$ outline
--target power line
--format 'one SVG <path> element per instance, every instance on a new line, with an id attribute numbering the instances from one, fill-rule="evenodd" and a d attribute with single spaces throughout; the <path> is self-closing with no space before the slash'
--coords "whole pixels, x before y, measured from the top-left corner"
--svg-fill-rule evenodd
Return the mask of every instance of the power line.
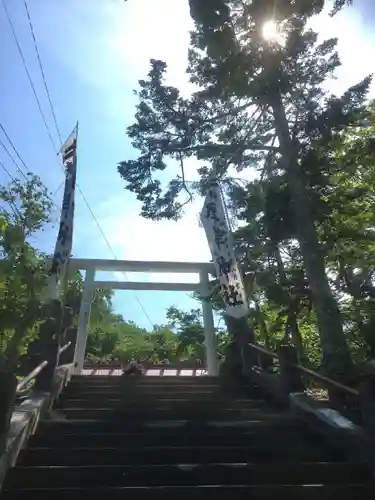
<path id="1" fill-rule="evenodd" d="M 48 87 L 39 51 L 34 29 L 31 17 L 26 0 L 24 0 L 24 4 L 29 23 L 30 30 L 33 38 L 34 46 L 37 56 L 39 66 L 43 81 L 45 90 L 47 95 L 55 126 L 60 143 L 62 143 L 62 139 L 55 112 L 54 108 Z"/>
<path id="2" fill-rule="evenodd" d="M 10 199 L 9 198 L 8 202 L 13 208 L 21 220 L 23 217 L 20 211 L 15 203 Z M 16 180 L 5 166 L 1 160 L 0 161 L 0 166 L 10 178 L 15 184 L 16 182 Z M 10 195 L 10 190 L 9 193 Z"/>
<path id="3" fill-rule="evenodd" d="M 27 67 L 26 61 L 17 36 L 13 23 L 9 14 L 5 0 L 2 0 L 3 5 L 20 55 L 37 103 L 41 115 L 48 134 L 54 149 L 58 155 L 58 152 L 39 100 L 36 90 L 29 71 Z M 36 38 L 32 20 L 26 0 L 24 0 L 24 4 L 28 19 L 35 50 L 37 55 L 38 62 L 47 96 L 61 146 L 62 147 L 63 143 L 55 112 L 44 71 Z M 102 236 L 113 257 L 117 260 L 119 260 L 115 253 L 104 232 L 81 188 L 77 185 L 79 192 Z M 142 311 L 153 328 L 153 324 L 141 301 L 136 293 L 133 293 Z M 127 281 L 128 279 L 126 273 L 122 272 Z M 64 167 L 60 164 L 62 168 Z"/>
<path id="4" fill-rule="evenodd" d="M 41 116 L 49 138 L 53 148 L 57 155 L 59 153 L 56 146 L 51 132 L 49 127 L 44 113 L 33 81 L 27 65 L 26 60 L 19 42 L 18 37 L 7 6 L 6 0 L 2 0 L 3 7 L 15 42 L 24 68 L 35 99 Z M 27 168 L 24 161 L 22 159 L 11 141 L 2 126 L 1 127 L 13 148 L 17 155 L 20 159 L 23 165 Z M 8 151 L 7 154 L 11 157 L 12 161 L 16 166 L 18 170 L 19 167 L 9 153 Z M 53 205 L 57 207 L 61 212 L 61 207 L 59 206 L 52 200 Z"/>
<path id="5" fill-rule="evenodd" d="M 26 170 L 26 174 L 17 162 L 7 147 L 4 143 L 0 137 L 0 145 L 1 145 L 12 162 L 16 167 L 16 168 L 22 175 L 27 182 L 29 180 L 27 176 L 31 171 L 22 157 L 11 139 L 8 134 L 4 126 L 0 122 L 0 128 L 4 134 L 18 158 Z M 51 202 L 60 212 L 62 207 L 58 205 L 53 201 L 53 197 L 57 191 L 53 194 Z M 3 164 L 3 170 L 5 168 Z M 14 178 L 12 177 L 12 178 L 14 182 Z"/>
<path id="6" fill-rule="evenodd" d="M 0 159 L 0 166 L 10 178 L 13 182 L 16 182 L 16 180 L 10 172 L 5 166 L 3 162 Z"/>
<path id="7" fill-rule="evenodd" d="M 118 258 L 107 238 L 101 226 L 82 191 L 78 186 L 79 191 L 86 205 L 90 212 L 92 217 L 96 224 L 99 230 L 111 253 L 115 260 L 118 260 Z M 150 317 L 144 307 L 140 299 L 136 293 L 134 293 L 134 297 L 135 297 L 142 311 L 152 327 L 154 326 L 152 322 Z M 122 274 L 128 282 L 127 274 L 123 270 Z"/>
<path id="8" fill-rule="evenodd" d="M 64 179 L 60 184 L 55 190 L 56 191 L 54 191 L 52 196 L 54 197 L 58 192 L 64 184 L 65 183 Z"/>
<path id="9" fill-rule="evenodd" d="M 12 32 L 12 34 L 16 44 L 25 70 L 31 87 L 36 101 L 41 115 L 46 129 L 52 145 L 57 155 L 58 153 L 57 149 L 56 147 L 45 116 L 39 99 L 32 79 L 29 71 L 27 66 L 25 58 L 16 33 L 14 25 L 10 16 L 6 2 L 6 0 L 2 0 L 2 2 L 6 15 L 9 24 Z"/>
<path id="10" fill-rule="evenodd" d="M 0 138 L 0 144 L 3 148 L 8 156 L 16 167 L 16 168 L 21 174 L 24 178 L 26 180 L 27 180 L 27 176 L 23 170 L 22 170 L 14 159 L 12 155 L 2 140 Z"/>
<path id="11" fill-rule="evenodd" d="M 26 171 L 30 171 L 23 159 L 20 155 L 18 151 L 13 142 L 7 133 L 3 125 L 0 122 L 0 129 L 1 129 L 12 148 L 15 153 L 23 165 L 25 167 Z"/>

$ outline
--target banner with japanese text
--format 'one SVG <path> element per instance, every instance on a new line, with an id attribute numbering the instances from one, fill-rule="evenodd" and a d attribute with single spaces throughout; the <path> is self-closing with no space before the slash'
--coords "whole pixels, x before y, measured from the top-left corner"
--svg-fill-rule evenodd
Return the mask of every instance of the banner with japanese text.
<path id="1" fill-rule="evenodd" d="M 227 314 L 238 319 L 244 316 L 248 313 L 248 305 L 242 279 L 235 256 L 231 233 L 229 227 L 225 213 L 223 201 L 220 187 L 217 183 L 213 183 L 208 190 L 200 217 L 205 231 L 212 257 L 220 284 L 220 291 L 225 303 Z"/>
<path id="2" fill-rule="evenodd" d="M 57 299 L 59 296 L 59 283 L 64 280 L 67 269 L 67 265 L 71 255 L 73 239 L 73 228 L 75 200 L 76 175 L 77 159 L 77 146 L 78 124 L 67 140 L 61 148 L 62 162 L 65 169 L 65 184 L 59 230 L 51 265 L 49 272 L 48 295 L 50 299 Z"/>

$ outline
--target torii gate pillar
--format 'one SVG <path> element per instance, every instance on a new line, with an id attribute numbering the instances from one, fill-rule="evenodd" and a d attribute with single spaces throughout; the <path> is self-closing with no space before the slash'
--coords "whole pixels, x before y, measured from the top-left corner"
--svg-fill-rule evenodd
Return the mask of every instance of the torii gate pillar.
<path id="1" fill-rule="evenodd" d="M 89 321 L 92 301 L 94 296 L 95 284 L 95 268 L 87 268 L 86 273 L 79 315 L 75 350 L 74 355 L 74 373 L 79 375 L 82 371 L 85 357 L 87 341 Z"/>
<path id="2" fill-rule="evenodd" d="M 200 277 L 200 291 L 203 298 L 202 303 L 203 317 L 205 336 L 205 344 L 206 358 L 207 372 L 209 376 L 218 376 L 219 372 L 219 368 L 217 356 L 216 336 L 214 323 L 213 312 L 211 304 L 208 300 L 204 300 L 209 294 L 209 277 L 207 272 L 201 271 L 199 275 Z"/>

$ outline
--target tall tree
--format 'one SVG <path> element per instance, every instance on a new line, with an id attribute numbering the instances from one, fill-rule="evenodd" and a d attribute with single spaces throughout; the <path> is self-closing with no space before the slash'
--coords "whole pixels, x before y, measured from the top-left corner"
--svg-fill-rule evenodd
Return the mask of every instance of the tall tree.
<path id="1" fill-rule="evenodd" d="M 233 186 L 230 193 L 230 209 L 235 211 L 239 220 L 247 223 L 235 232 L 237 254 L 243 269 L 245 285 L 254 303 L 253 315 L 261 332 L 261 338 L 267 343 L 272 343 L 269 333 L 284 329 L 284 342 L 291 342 L 296 346 L 299 359 L 303 359 L 303 344 L 297 318 L 311 310 L 311 293 L 304 272 L 301 256 L 295 241 L 293 242 L 291 230 L 293 223 L 286 186 L 277 177 L 252 181 L 243 187 Z M 262 309 L 266 301 L 267 309 L 277 313 L 276 323 L 270 331 L 267 327 Z M 255 284 L 257 291 L 253 290 Z"/>
<path id="2" fill-rule="evenodd" d="M 224 179 L 232 169 L 255 168 L 262 176 L 275 177 L 285 186 L 290 202 L 292 221 L 290 232 L 298 241 L 315 308 L 324 355 L 324 363 L 329 373 L 341 376 L 351 370 L 351 361 L 336 300 L 329 285 L 324 258 L 314 221 L 312 201 L 316 179 L 321 183 L 332 162 L 332 142 L 347 126 L 357 124 L 371 79 L 367 78 L 338 97 L 326 92 L 325 85 L 340 64 L 335 39 L 317 43 L 317 34 L 305 27 L 309 19 L 322 11 L 325 1 L 283 0 L 275 4 L 274 0 L 212 0 L 205 2 L 190 0 L 191 14 L 195 24 L 189 56 L 189 75 L 198 90 L 187 98 L 182 97 L 177 89 L 163 84 L 167 64 L 152 59 L 148 79 L 140 81 L 139 103 L 135 123 L 127 130 L 140 154 L 137 159 L 123 162 L 118 168 L 128 187 L 143 202 L 142 215 L 155 219 L 180 217 L 184 204 L 181 193 L 187 190 L 184 171 L 184 159 L 193 156 L 208 163 L 200 170 L 201 178 L 200 189 L 204 193 L 205 182 L 210 174 Z M 170 158 L 180 166 L 180 174 L 171 179 L 166 189 L 156 174 L 169 167 Z"/>
<path id="3" fill-rule="evenodd" d="M 323 247 L 332 287 L 343 311 L 344 327 L 351 349 L 358 361 L 367 351 L 373 358 L 374 340 L 371 334 L 375 311 L 373 301 L 374 243 L 373 228 L 375 223 L 373 186 L 374 182 L 374 102 L 366 108 L 366 120 L 354 127 L 349 127 L 338 137 L 333 138 L 330 155 L 333 160 L 326 170 L 321 160 L 320 176 L 314 179 L 312 203 L 312 209 L 320 243 Z M 290 202 L 286 183 L 280 183 L 278 176 L 264 179 L 256 179 L 238 188 L 235 184 L 228 193 L 231 201 L 230 210 L 235 212 L 240 220 L 247 223 L 236 232 L 237 251 L 245 272 L 245 281 L 252 280 L 255 275 L 263 306 L 267 312 L 267 316 L 273 317 L 273 311 L 279 311 L 274 327 L 266 331 L 271 341 L 283 325 L 291 312 L 297 313 L 295 327 L 299 328 L 298 322 L 303 322 L 303 331 L 314 336 L 314 316 L 306 316 L 310 307 L 310 295 L 309 284 L 303 278 L 303 269 L 300 251 L 291 237 L 290 229 L 294 226 L 291 219 Z M 326 155 L 327 147 L 322 151 L 314 151 L 319 160 L 319 154 Z M 310 358 L 316 359 L 316 352 L 307 352 Z M 311 346 L 310 338 L 303 337 L 304 343 Z M 306 330 L 306 318 L 312 328 Z"/>

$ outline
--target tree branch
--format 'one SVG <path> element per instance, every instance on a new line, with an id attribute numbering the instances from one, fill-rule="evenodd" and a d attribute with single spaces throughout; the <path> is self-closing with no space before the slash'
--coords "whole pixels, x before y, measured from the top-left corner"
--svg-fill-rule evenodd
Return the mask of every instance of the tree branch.
<path id="1" fill-rule="evenodd" d="M 224 151 L 231 151 L 235 152 L 239 147 L 242 147 L 244 151 L 250 149 L 257 151 L 269 151 L 280 152 L 280 148 L 278 147 L 256 143 L 252 144 L 236 144 L 232 145 L 220 144 L 216 144 L 212 144 L 193 146 L 189 146 L 184 148 L 171 150 L 170 152 L 176 152 L 181 153 L 193 151 L 197 152 L 202 151 L 209 150 L 214 148 L 218 148 Z"/>
<path id="2" fill-rule="evenodd" d="M 271 149 L 268 153 L 264 163 L 264 167 L 261 174 L 261 181 L 265 180 L 264 179 L 264 175 L 266 174 L 271 175 L 270 164 L 271 164 L 272 156 L 273 151 Z M 273 147 L 276 140 L 276 134 L 271 141 L 271 146 Z"/>
<path id="3" fill-rule="evenodd" d="M 181 208 L 187 204 L 192 201 L 193 197 L 187 186 L 185 177 L 184 164 L 183 159 L 181 151 L 179 154 L 179 158 L 181 171 L 182 185 L 184 190 L 185 190 L 189 197 L 189 199 L 184 202 L 181 206 Z"/>
<path id="4" fill-rule="evenodd" d="M 252 102 L 247 102 L 246 104 L 240 105 L 236 108 L 234 109 L 218 115 L 205 121 L 203 125 L 215 123 L 215 122 L 232 115 L 235 115 L 245 110 L 249 107 L 254 105 L 254 103 Z M 254 115 L 256 111 L 257 110 L 255 110 Z"/>

